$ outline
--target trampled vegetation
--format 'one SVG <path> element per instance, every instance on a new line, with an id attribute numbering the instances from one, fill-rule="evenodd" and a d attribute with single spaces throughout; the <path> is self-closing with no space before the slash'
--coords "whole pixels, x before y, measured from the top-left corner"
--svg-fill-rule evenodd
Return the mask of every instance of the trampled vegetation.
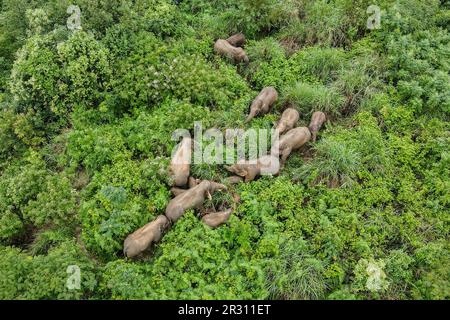
<path id="1" fill-rule="evenodd" d="M 314 0 L 95 0 L 0 0 L 0 299 L 450 299 L 450 248 L 449 237 L 450 187 L 449 117 L 450 113 L 450 9 L 448 1 L 392 0 Z M 216 194 L 204 204 L 206 208 L 222 209 L 239 199 L 228 222 L 214 230 L 203 224 L 193 209 L 187 212 L 142 259 L 126 259 L 123 253 L 123 240 L 131 233 L 163 213 L 171 197 L 167 171 L 175 141 L 170 138 L 177 128 L 193 129 L 195 121 L 201 121 L 204 128 L 271 128 L 287 106 L 300 112 L 299 126 L 307 126 L 313 111 L 324 111 L 329 119 L 313 144 L 291 154 L 279 176 L 263 176 L 251 182 L 227 186 L 230 192 Z M 246 35 L 244 48 L 250 62 L 236 64 L 214 53 L 214 42 L 241 31 Z M 266 86 L 274 86 L 280 96 L 271 112 L 244 123 L 252 99 Z M 222 165 L 198 164 L 191 166 L 192 176 L 224 183 L 229 174 Z M 67 9 L 72 3 L 81 9 L 81 31 L 69 30 Z M 381 21 L 378 29 L 367 28 L 367 8 L 374 3 L 381 8 Z M 79 268 L 81 279 L 80 289 L 66 285 L 72 275 L 71 266 Z"/>

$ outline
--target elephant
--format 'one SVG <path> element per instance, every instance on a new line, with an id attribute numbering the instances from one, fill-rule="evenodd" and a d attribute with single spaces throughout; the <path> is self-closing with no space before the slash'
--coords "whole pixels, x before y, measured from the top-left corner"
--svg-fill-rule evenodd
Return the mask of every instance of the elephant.
<path id="1" fill-rule="evenodd" d="M 279 141 L 275 142 L 272 147 L 271 154 L 276 155 L 281 155 L 281 164 L 283 165 L 292 151 L 298 149 L 308 142 L 311 138 L 311 133 L 307 127 L 298 127 L 288 131 L 287 133 L 280 137 Z"/>
<path id="2" fill-rule="evenodd" d="M 287 108 L 282 114 L 281 118 L 277 125 L 275 130 L 279 132 L 277 133 L 280 135 L 294 128 L 296 123 L 299 119 L 299 114 L 297 110 L 293 108 Z"/>
<path id="3" fill-rule="evenodd" d="M 242 47 L 245 43 L 246 39 L 244 34 L 242 33 L 238 33 L 234 35 L 233 35 L 226 39 L 226 41 L 235 47 Z"/>
<path id="4" fill-rule="evenodd" d="M 231 215 L 232 211 L 232 209 L 228 209 L 228 210 L 218 212 L 214 212 L 205 214 L 202 218 L 202 222 L 212 228 L 215 228 L 219 226 L 227 221 Z"/>
<path id="5" fill-rule="evenodd" d="M 161 238 L 163 233 L 170 225 L 170 223 L 166 216 L 160 214 L 156 219 L 149 223 L 138 229 L 127 237 L 124 242 L 124 250 L 123 248 L 124 255 L 130 258 L 136 257 L 150 247 L 151 244 L 159 242 Z"/>
<path id="6" fill-rule="evenodd" d="M 219 39 L 215 42 L 214 49 L 214 51 L 218 54 L 222 56 L 226 57 L 235 63 L 242 63 L 240 62 L 248 63 L 249 61 L 248 57 L 243 49 L 239 47 L 236 47 L 230 44 L 227 40 Z"/>
<path id="7" fill-rule="evenodd" d="M 200 208 L 205 200 L 205 196 L 210 196 L 216 191 L 227 190 L 226 186 L 222 184 L 207 180 L 203 180 L 197 185 L 179 194 L 171 200 L 166 208 L 165 214 L 168 219 L 173 223 L 177 221 L 187 210 L 192 209 Z"/>
<path id="8" fill-rule="evenodd" d="M 275 88 L 269 86 L 262 89 L 258 95 L 253 101 L 250 107 L 250 112 L 248 116 L 245 121 L 247 123 L 257 115 L 262 115 L 268 113 L 271 107 L 276 101 L 278 98 L 278 94 Z"/>
<path id="9" fill-rule="evenodd" d="M 315 142 L 316 140 L 318 131 L 320 130 L 326 120 L 326 115 L 322 112 L 318 111 L 313 113 L 309 127 L 308 127 L 312 135 L 312 142 Z"/>
<path id="10" fill-rule="evenodd" d="M 275 175 L 279 174 L 280 166 L 278 157 L 271 155 L 266 155 L 254 160 L 242 160 L 235 164 L 230 166 L 224 166 L 227 170 L 239 176 L 244 177 L 244 181 L 247 182 L 253 181 L 257 176 L 265 174 L 270 174 Z"/>
<path id="11" fill-rule="evenodd" d="M 192 151 L 192 139 L 188 137 L 182 138 L 182 140 L 176 151 L 173 154 L 171 161 L 169 170 L 174 186 L 179 187 L 185 186 L 187 184 L 190 173 L 190 167 Z"/>

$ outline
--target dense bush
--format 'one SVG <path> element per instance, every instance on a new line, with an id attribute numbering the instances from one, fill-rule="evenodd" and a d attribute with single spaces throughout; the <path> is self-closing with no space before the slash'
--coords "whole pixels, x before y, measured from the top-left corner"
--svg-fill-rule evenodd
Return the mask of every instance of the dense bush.
<path id="1" fill-rule="evenodd" d="M 2 273 L 0 282 L 1 288 L 2 299 L 11 299 L 15 298 L 24 299 L 74 299 L 87 298 L 93 291 L 97 283 L 94 264 L 88 258 L 77 245 L 75 241 L 67 240 L 60 245 L 50 250 L 47 255 L 29 256 L 11 247 L 2 247 L 2 261 L 1 259 L 2 269 L 10 271 L 7 273 Z M 70 275 L 67 271 L 69 266 L 77 266 L 80 271 L 80 289 L 71 289 L 66 286 L 67 282 Z"/>
<path id="2" fill-rule="evenodd" d="M 180 55 L 176 47 L 172 49 L 151 34 L 145 33 L 136 41 L 136 48 L 118 67 L 118 73 L 112 84 L 114 89 L 108 101 L 111 106 L 115 108 L 125 109 L 146 107 L 151 108 L 162 102 L 165 98 L 170 97 L 187 100 L 192 103 L 223 109 L 231 106 L 231 102 L 248 91 L 246 83 L 236 74 L 236 69 L 221 62 L 211 63 L 198 54 L 188 54 Z"/>
<path id="3" fill-rule="evenodd" d="M 81 224 L 83 229 L 82 238 L 87 247 L 100 256 L 112 257 L 121 250 L 123 241 L 128 234 L 139 227 L 151 221 L 158 213 L 162 212 L 168 202 L 169 192 L 161 181 L 164 167 L 168 163 L 155 160 L 137 162 L 129 160 L 119 160 L 112 165 L 103 167 L 103 169 L 95 174 L 86 189 L 84 197 L 86 200 L 81 203 Z"/>

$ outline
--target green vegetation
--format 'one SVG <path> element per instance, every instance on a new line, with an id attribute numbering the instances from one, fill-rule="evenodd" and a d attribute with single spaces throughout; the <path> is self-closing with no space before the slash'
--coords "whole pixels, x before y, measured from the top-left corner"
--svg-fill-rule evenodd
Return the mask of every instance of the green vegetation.
<path id="1" fill-rule="evenodd" d="M 382 9 L 380 29 L 368 30 L 366 9 L 374 1 L 250 0 L 203 1 L 139 0 L 0 0 L 0 299 L 450 299 L 450 257 L 449 226 L 450 198 L 450 65 L 449 6 L 447 1 L 385 0 L 375 3 Z M 170 136 L 178 127 L 193 131 L 194 121 L 202 121 L 203 128 L 271 128 L 285 106 L 295 107 L 300 113 L 299 125 L 307 125 L 313 111 L 325 111 L 329 118 L 314 144 L 290 156 L 280 175 L 230 187 L 230 194 L 215 197 L 205 205 L 213 208 L 229 202 L 232 193 L 241 199 L 227 224 L 213 230 L 202 224 L 193 210 L 187 213 L 171 228 L 150 255 L 138 260 L 126 260 L 121 250 L 127 235 L 162 213 L 171 197 L 167 169 L 174 142 Z M 225 38 L 236 32 L 245 32 L 250 63 L 235 65 L 213 53 L 215 39 Z M 249 104 L 263 86 L 273 85 L 281 95 L 272 113 L 243 125 Z M 191 172 L 194 177 L 222 181 L 229 175 L 221 165 L 193 165 Z M 80 7 L 82 30 L 74 32 L 66 28 L 67 8 L 72 2 Z M 81 288 L 70 290 L 66 285 L 69 265 L 81 268 Z"/>

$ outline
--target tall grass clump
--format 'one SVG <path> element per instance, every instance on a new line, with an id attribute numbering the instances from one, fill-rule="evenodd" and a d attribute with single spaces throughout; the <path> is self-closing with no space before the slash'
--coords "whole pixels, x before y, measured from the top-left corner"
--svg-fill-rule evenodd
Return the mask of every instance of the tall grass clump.
<path id="1" fill-rule="evenodd" d="M 345 101 L 344 97 L 340 94 L 336 88 L 326 86 L 318 84 L 314 85 L 302 82 L 297 82 L 287 88 L 283 94 L 283 102 L 288 105 L 290 105 L 297 109 L 302 115 L 309 115 L 316 111 L 322 111 L 327 113 L 327 114 L 336 116 L 340 114 L 340 111 L 343 106 Z"/>
<path id="2" fill-rule="evenodd" d="M 345 52 L 341 49 L 333 48 L 323 48 L 316 46 L 314 47 L 309 47 L 295 53 L 289 60 L 292 67 L 300 76 L 314 77 L 322 83 L 326 84 L 336 79 L 339 71 L 344 67 L 346 60 Z"/>
<path id="3" fill-rule="evenodd" d="M 278 262 L 269 273 L 268 282 L 269 295 L 272 299 L 295 300 L 311 300 L 320 299 L 324 296 L 326 289 L 326 284 L 323 274 L 324 268 L 321 262 L 310 255 L 307 251 L 305 242 L 301 238 L 296 240 L 291 240 L 284 244 L 281 249 L 281 253 Z"/>
<path id="4" fill-rule="evenodd" d="M 361 165 L 360 153 L 347 141 L 334 138 L 335 137 L 328 137 L 319 141 L 313 148 L 316 157 L 298 170 L 298 177 L 317 183 L 325 183 L 330 187 L 342 186 L 343 187 L 351 185 L 355 181 L 357 173 Z"/>

